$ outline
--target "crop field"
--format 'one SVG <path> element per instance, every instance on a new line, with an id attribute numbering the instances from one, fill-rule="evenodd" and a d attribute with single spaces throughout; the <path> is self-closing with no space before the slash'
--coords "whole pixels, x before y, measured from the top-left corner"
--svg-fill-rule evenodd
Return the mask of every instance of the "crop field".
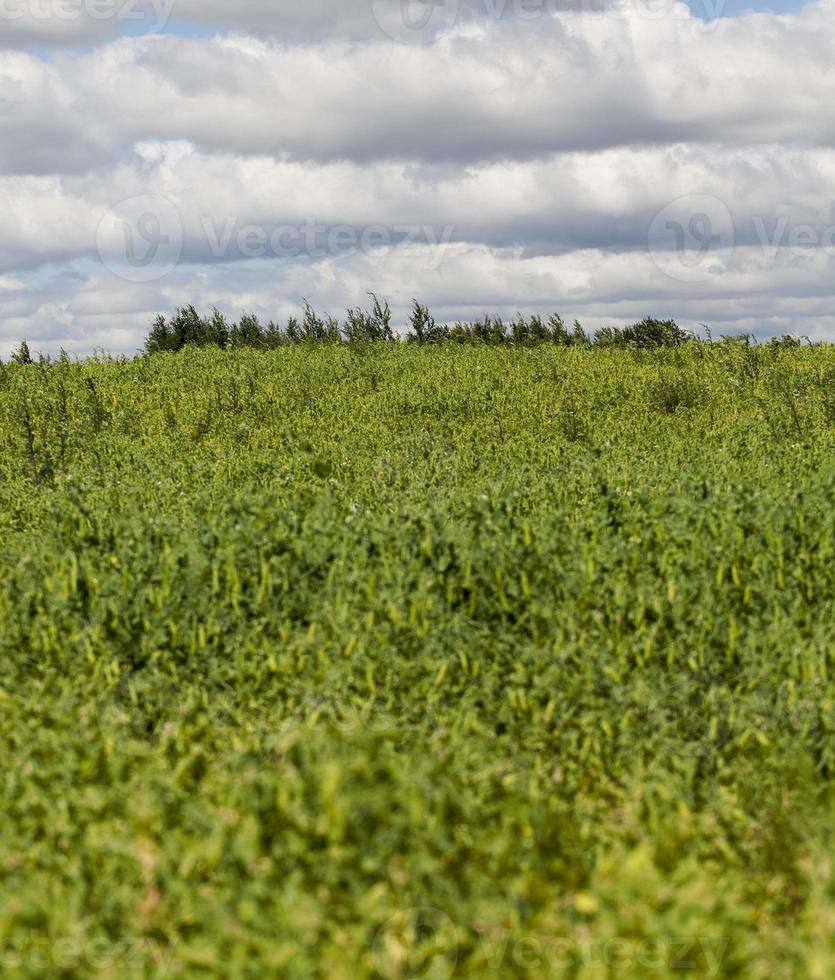
<path id="1" fill-rule="evenodd" d="M 130 359 L 0 366 L 0 973 L 24 977 L 409 978 L 831 978 L 835 969 L 835 347 L 696 341 L 666 350 L 577 346 L 499 347 L 437 343 L 294 344 L 273 350 L 197 349 Z"/>

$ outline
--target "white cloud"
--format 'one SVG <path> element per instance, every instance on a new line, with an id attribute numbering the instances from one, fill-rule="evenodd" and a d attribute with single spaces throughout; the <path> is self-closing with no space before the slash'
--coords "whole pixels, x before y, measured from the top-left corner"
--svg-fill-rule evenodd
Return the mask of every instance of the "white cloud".
<path id="1" fill-rule="evenodd" d="M 563 16 L 537 24 L 489 22 L 432 46 L 410 48 L 384 41 L 356 46 L 343 43 L 286 47 L 243 35 L 199 41 L 170 37 L 127 39 L 49 63 L 19 54 L 0 55 L 0 79 L 7 94 L 0 106 L 0 126 L 15 137 L 0 145 L 0 170 L 15 172 L 105 167 L 126 147 L 142 139 L 187 139 L 207 150 L 321 160 L 406 159 L 459 165 L 491 159 L 526 159 L 547 153 L 625 145 L 712 141 L 735 147 L 763 141 L 831 145 L 835 136 L 835 1 L 790 18 L 752 17 L 718 21 L 711 29 L 693 17 L 652 22 L 629 11 L 623 16 Z"/>
<path id="2" fill-rule="evenodd" d="M 797 328 L 812 335 L 831 329 L 835 180 L 835 0 L 812 4 L 795 16 L 756 15 L 705 25 L 671 2 L 658 19 L 631 0 L 605 15 L 561 13 L 536 20 L 475 16 L 472 4 L 435 44 L 406 46 L 363 28 L 369 3 L 192 4 L 178 0 L 174 16 L 282 34 L 284 41 L 240 33 L 207 38 L 127 37 L 83 51 L 41 56 L 9 49 L 0 52 L 0 353 L 24 333 L 53 350 L 59 345 L 135 350 L 151 313 L 188 301 L 285 316 L 303 296 L 336 310 L 362 300 L 368 288 L 387 292 L 402 306 L 415 294 L 451 318 L 480 311 L 555 308 L 602 324 L 651 313 L 756 330 Z M 162 239 L 173 269 L 146 283 L 122 280 L 127 233 L 139 244 Z M 127 217 L 151 220 L 126 232 L 124 198 L 152 194 L 170 204 Z M 273 245 L 282 225 L 298 230 L 301 256 Z M 314 259 L 303 237 L 311 223 L 320 226 Z M 734 249 L 718 232 L 727 213 Z M 400 243 L 416 229 L 411 255 Z"/>
<path id="3" fill-rule="evenodd" d="M 348 226 L 359 233 L 369 227 L 425 231 L 424 240 L 449 240 L 492 247 L 522 247 L 526 255 L 562 253 L 589 247 L 608 252 L 646 250 L 651 223 L 660 210 L 683 198 L 676 216 L 689 221 L 688 200 L 691 195 L 712 197 L 732 214 L 736 245 L 801 245 L 799 228 L 809 226 L 823 243 L 835 220 L 835 150 L 802 150 L 773 145 L 747 149 L 682 145 L 557 154 L 526 162 L 495 162 L 440 171 L 392 161 L 361 164 L 346 161 L 316 164 L 201 152 L 187 142 L 139 144 L 132 155 L 102 174 L 0 177 L 0 272 L 96 254 L 96 230 L 107 212 L 126 198 L 152 196 L 148 208 L 169 232 L 171 205 L 181 215 L 185 261 L 211 263 L 237 260 L 253 249 L 239 247 L 253 227 L 270 236 L 279 226 L 321 226 L 315 241 L 320 245 L 331 229 Z"/>

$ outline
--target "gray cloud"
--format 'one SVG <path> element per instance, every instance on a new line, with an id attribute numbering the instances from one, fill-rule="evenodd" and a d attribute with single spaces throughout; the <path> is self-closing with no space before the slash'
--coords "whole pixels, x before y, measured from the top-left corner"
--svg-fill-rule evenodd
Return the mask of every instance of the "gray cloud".
<path id="1" fill-rule="evenodd" d="M 686 19 L 687 9 L 673 0 L 662 0 L 667 9 L 659 9 L 659 0 L 338 0 L 201 0 L 0 0 L 0 46 L 13 47 L 34 44 L 71 47 L 102 40 L 121 34 L 157 33 L 180 24 L 209 31 L 254 33 L 288 44 L 313 44 L 328 41 L 393 41 L 410 44 L 432 44 L 452 33 L 487 22 L 541 24 L 566 11 L 616 15 L 623 7 L 651 22 L 667 15 Z M 707 13 L 720 13 L 725 0 L 703 0 Z"/>
<path id="2" fill-rule="evenodd" d="M 117 42 L 81 56 L 48 63 L 21 55 L 0 57 L 0 74 L 6 95 L 0 103 L 0 125 L 15 137 L 0 144 L 0 170 L 7 173 L 56 171 L 105 166 L 124 148 L 144 139 L 187 139 L 204 150 L 315 161 L 397 159 L 463 165 L 492 160 L 524 160 L 553 153 L 631 145 L 709 142 L 738 147 L 766 141 L 828 146 L 835 140 L 835 77 L 831 70 L 833 17 L 823 6 L 791 19 L 755 17 L 723 21 L 710 29 L 693 18 L 654 24 L 637 17 L 573 16 L 536 25 L 492 23 L 441 45 L 413 48 L 387 44 L 282 47 L 244 35 L 203 41 L 159 37 Z"/>
<path id="3" fill-rule="evenodd" d="M 668 216 L 687 224 L 691 210 L 705 208 L 691 197 L 707 196 L 709 209 L 729 213 L 736 246 L 786 247 L 798 238 L 798 228 L 815 232 L 823 245 L 835 219 L 835 150 L 804 151 L 771 145 L 746 150 L 682 145 L 658 148 L 625 148 L 596 153 L 558 154 L 524 163 L 491 162 L 476 167 L 429 170 L 398 162 L 310 164 L 228 154 L 207 154 L 182 141 L 173 143 L 147 142 L 105 173 L 0 178 L 0 271 L 37 267 L 43 263 L 97 255 L 96 231 L 105 213 L 128 197 L 151 196 L 145 210 L 157 211 L 163 225 L 174 208 L 182 228 L 184 261 L 211 264 L 241 260 L 251 251 L 241 245 L 249 228 L 271 236 L 278 227 L 316 224 L 326 231 L 341 227 L 360 233 L 367 228 L 432 230 L 422 237 L 499 248 L 517 247 L 529 258 L 592 248 L 605 252 L 646 250 L 654 217 L 680 200 Z"/>
<path id="4" fill-rule="evenodd" d="M 758 15 L 706 25 L 672 2 L 656 17 L 630 1 L 601 14 L 552 14 L 529 23 L 511 12 L 492 16 L 471 3 L 431 44 L 398 44 L 368 20 L 371 3 L 193 3 L 177 0 L 176 17 L 224 29 L 222 37 L 114 37 L 121 24 L 75 25 L 68 34 L 38 23 L 25 36 L 58 45 L 50 55 L 27 53 L 0 19 L 6 46 L 0 58 L 0 356 L 24 335 L 43 349 L 135 351 L 153 313 L 187 301 L 284 318 L 305 297 L 337 313 L 373 288 L 389 295 L 402 318 L 413 295 L 427 300 L 446 320 L 492 311 L 557 310 L 599 327 L 652 313 L 728 329 L 835 336 L 835 219 L 834 0 L 825 0 L 792 17 Z M 130 265 L 128 251 L 152 246 L 154 265 Z M 90 50 L 64 50 L 83 41 Z"/>

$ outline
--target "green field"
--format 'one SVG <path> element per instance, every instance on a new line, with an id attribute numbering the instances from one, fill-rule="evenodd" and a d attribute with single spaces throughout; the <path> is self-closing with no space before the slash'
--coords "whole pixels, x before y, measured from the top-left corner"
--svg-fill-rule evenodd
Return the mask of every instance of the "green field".
<path id="1" fill-rule="evenodd" d="M 478 978 L 835 977 L 835 799 L 835 348 L 690 342 L 672 350 L 391 344 L 294 345 L 272 351 L 192 350 L 131 360 L 0 366 L 0 820 L 0 974 L 25 977 Z"/>

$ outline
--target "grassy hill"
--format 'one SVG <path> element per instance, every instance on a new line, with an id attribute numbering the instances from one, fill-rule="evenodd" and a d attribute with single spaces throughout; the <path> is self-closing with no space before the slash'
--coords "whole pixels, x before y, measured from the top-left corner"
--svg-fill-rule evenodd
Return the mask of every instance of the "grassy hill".
<path id="1" fill-rule="evenodd" d="M 835 754 L 835 349 L 692 342 L 675 349 L 300 344 L 269 351 L 194 349 L 132 360 L 0 366 L 0 758 L 3 804 L 0 856 L 0 963 L 24 977 L 612 977 L 831 977 L 835 971 L 835 880 L 831 862 Z"/>

